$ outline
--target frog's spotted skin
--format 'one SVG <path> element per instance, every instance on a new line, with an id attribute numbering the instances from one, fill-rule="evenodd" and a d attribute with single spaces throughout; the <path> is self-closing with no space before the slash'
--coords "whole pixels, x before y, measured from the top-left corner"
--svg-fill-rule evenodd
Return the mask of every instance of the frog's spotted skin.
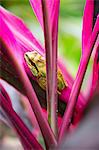
<path id="1" fill-rule="evenodd" d="M 39 85 L 42 89 L 46 90 L 46 63 L 44 59 L 40 54 L 35 51 L 31 52 L 26 52 L 24 56 L 27 63 L 32 73 L 37 79 L 37 81 Z M 57 82 L 58 86 L 57 84 L 58 87 L 58 93 L 59 93 L 66 87 L 66 83 L 65 82 L 62 74 L 59 68 L 58 67 L 57 76 L 58 84 Z"/>

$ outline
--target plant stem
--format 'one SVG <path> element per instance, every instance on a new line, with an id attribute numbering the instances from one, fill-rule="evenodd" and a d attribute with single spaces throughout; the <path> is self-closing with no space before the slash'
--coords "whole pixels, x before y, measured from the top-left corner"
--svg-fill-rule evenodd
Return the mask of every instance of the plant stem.
<path id="1" fill-rule="evenodd" d="M 74 111 L 78 96 L 79 96 L 79 94 L 83 81 L 85 75 L 89 60 L 90 59 L 93 47 L 98 35 L 99 31 L 99 17 L 97 17 L 97 22 L 96 20 L 95 26 L 93 30 L 92 34 L 90 38 L 87 46 L 86 47 L 84 54 L 82 55 L 79 67 L 76 78 L 73 85 L 70 96 L 66 111 L 65 112 L 61 128 L 60 129 L 59 138 L 59 142 L 62 141 L 62 140 L 66 134 L 67 131 L 71 122 L 72 116 Z"/>
<path id="2" fill-rule="evenodd" d="M 51 33 L 51 29 L 49 25 L 49 21 L 47 9 L 46 0 L 42 0 L 41 3 L 42 1 L 42 10 L 43 14 L 44 30 L 45 45 L 46 55 L 46 79 L 47 83 L 45 84 L 47 84 L 46 89 L 47 100 L 47 104 L 48 120 L 50 124 L 51 122 L 51 101 L 52 85 L 52 42 Z"/>
<path id="3" fill-rule="evenodd" d="M 58 42 L 58 21 L 59 11 L 60 1 L 58 0 L 59 1 L 55 1 L 54 6 L 55 4 L 53 12 L 52 28 L 52 48 L 53 52 L 52 57 L 52 88 L 51 103 L 51 127 L 57 139 L 58 133 L 58 106 L 56 105 L 58 105 L 57 101 L 58 103 L 57 90 L 57 52 L 58 48 L 57 50 Z"/>
<path id="4" fill-rule="evenodd" d="M 46 53 L 46 63 L 47 79 L 47 86 L 46 90 L 47 96 L 47 104 L 48 116 L 48 120 L 54 133 L 56 136 L 57 137 L 57 105 L 57 52 L 58 30 L 58 23 L 59 7 L 59 1 L 55 1 L 53 5 L 54 9 L 53 11 L 53 15 L 51 19 L 52 19 L 52 24 L 49 22 L 49 18 L 47 9 L 46 0 L 42 0 L 42 10 L 43 14 L 44 30 L 45 45 Z M 51 24 L 52 26 L 50 27 L 49 25 Z"/>

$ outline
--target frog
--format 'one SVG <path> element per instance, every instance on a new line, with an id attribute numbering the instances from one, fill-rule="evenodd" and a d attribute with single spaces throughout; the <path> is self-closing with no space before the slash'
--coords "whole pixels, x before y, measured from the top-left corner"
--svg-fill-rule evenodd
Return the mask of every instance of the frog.
<path id="1" fill-rule="evenodd" d="M 24 55 L 25 60 L 34 77 L 35 77 L 38 84 L 43 90 L 46 90 L 46 62 L 44 58 L 41 54 L 36 51 L 30 51 L 32 52 L 28 51 L 30 52 L 26 52 Z M 67 85 L 65 81 L 61 71 L 59 67 L 58 66 L 57 73 L 57 90 L 58 94 L 61 94 L 61 92 L 66 86 L 67 88 Z"/>

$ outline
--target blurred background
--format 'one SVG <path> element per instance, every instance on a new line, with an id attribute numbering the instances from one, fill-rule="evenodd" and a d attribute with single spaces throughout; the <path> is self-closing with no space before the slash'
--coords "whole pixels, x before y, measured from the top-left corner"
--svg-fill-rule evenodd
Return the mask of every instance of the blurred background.
<path id="1" fill-rule="evenodd" d="M 59 25 L 59 40 L 58 45 L 59 55 L 64 61 L 67 67 L 67 68 L 73 77 L 75 78 L 80 60 L 81 54 L 81 43 L 82 23 L 82 19 L 85 1 L 86 0 L 61 0 L 60 10 Z M 39 41 L 44 45 L 44 39 L 42 30 L 36 18 L 33 13 L 32 9 L 29 3 L 29 0 L 0 0 L 0 4 L 5 8 L 21 18 L 22 18 L 28 27 Z M 16 137 L 15 132 L 14 134 L 12 130 L 9 130 L 9 128 L 1 122 L 0 123 L 0 138 L 1 140 L 4 135 L 10 136 L 8 135 L 11 134 L 11 136 Z M 16 149 L 21 150 L 22 148 L 19 142 L 20 141 L 16 142 L 17 139 L 16 138 L 14 139 L 12 138 L 12 143 L 7 141 L 9 140 L 7 138 L 6 143 L 7 144 L 8 144 L 1 148 L 6 150 L 9 150 L 8 149 L 9 142 L 11 147 L 9 147 L 10 150 Z M 27 116 L 22 109 L 21 107 L 20 109 L 20 114 L 22 114 L 22 118 L 25 118 L 25 120 L 29 126 L 30 130 L 31 128 L 31 123 L 28 121 Z M 89 65 L 87 73 L 85 80 L 87 80 L 89 73 L 90 73 L 91 65 Z M 14 105 L 17 105 L 18 107 L 16 109 L 18 108 L 19 110 L 19 105 L 18 103 Z M 12 99 L 13 99 L 13 93 L 12 94 L 10 92 L 10 96 L 12 95 Z M 5 87 L 7 87 L 6 83 L 4 83 Z M 16 94 L 17 93 L 15 91 L 12 91 L 15 92 L 14 94 Z M 19 94 L 19 98 L 20 100 L 20 96 Z M 9 85 L 8 88 L 9 90 Z M 17 146 L 16 144 L 17 142 Z M 18 149 L 17 147 L 18 145 Z"/>

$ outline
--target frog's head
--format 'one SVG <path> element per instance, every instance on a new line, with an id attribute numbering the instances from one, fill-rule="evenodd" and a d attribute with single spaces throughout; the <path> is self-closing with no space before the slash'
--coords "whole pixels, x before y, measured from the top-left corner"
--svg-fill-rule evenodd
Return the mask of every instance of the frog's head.
<path id="1" fill-rule="evenodd" d="M 39 70 L 37 66 L 35 61 L 36 53 L 37 52 L 26 52 L 24 55 L 24 57 L 26 61 L 26 62 L 30 69 L 32 73 L 35 77 L 38 77 L 39 75 Z"/>

